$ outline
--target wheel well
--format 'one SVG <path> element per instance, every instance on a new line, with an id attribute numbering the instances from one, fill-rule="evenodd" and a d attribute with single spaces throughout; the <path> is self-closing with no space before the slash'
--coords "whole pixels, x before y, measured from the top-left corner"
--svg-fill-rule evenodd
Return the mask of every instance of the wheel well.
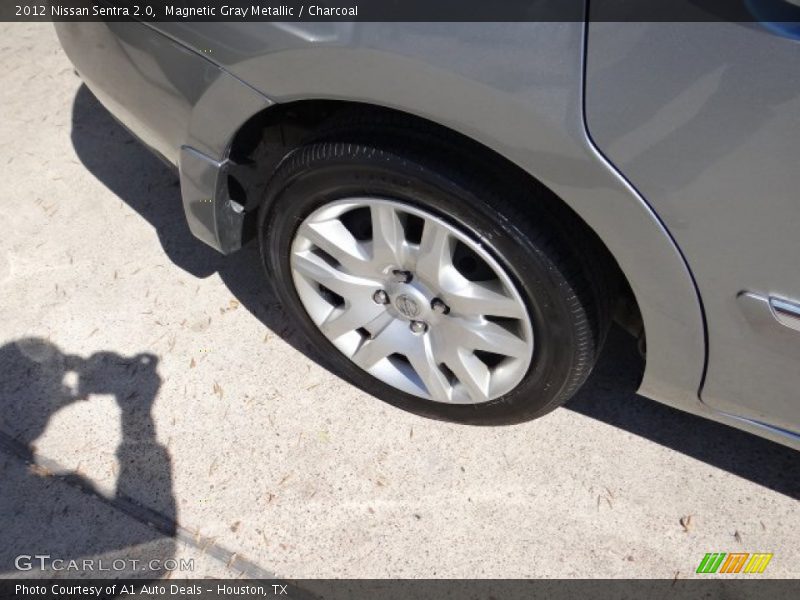
<path id="1" fill-rule="evenodd" d="M 536 189 L 537 195 L 559 219 L 567 219 L 573 224 L 572 230 L 588 236 L 601 256 L 597 263 L 607 270 L 606 277 L 619 282 L 619 292 L 614 309 L 614 319 L 627 331 L 639 340 L 642 350 L 645 345 L 645 336 L 641 314 L 631 287 L 608 248 L 592 229 L 561 199 L 532 175 L 485 145 L 449 128 L 405 112 L 364 103 L 334 100 L 303 100 L 270 106 L 247 120 L 234 136 L 229 152 L 228 188 L 232 199 L 245 208 L 243 242 L 255 238 L 258 208 L 262 202 L 269 175 L 290 151 L 308 142 L 368 128 L 374 131 L 376 127 L 387 135 L 406 138 L 416 136 L 442 146 L 445 151 L 457 153 L 463 159 L 480 165 L 481 169 L 515 179 L 521 185 Z"/>

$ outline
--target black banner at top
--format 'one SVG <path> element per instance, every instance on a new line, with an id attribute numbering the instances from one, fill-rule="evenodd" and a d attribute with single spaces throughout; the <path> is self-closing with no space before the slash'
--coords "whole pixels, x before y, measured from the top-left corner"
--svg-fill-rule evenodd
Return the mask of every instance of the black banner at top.
<path id="1" fill-rule="evenodd" d="M 642 22 L 694 22 L 737 21 L 800 22 L 800 0 L 319 0 L 312 2 L 300 0 L 0 0 L 0 21 L 89 21 L 96 20 L 123 21 L 127 20 L 185 22 L 246 21 L 355 22 L 571 22 L 586 20 L 587 10 L 591 21 Z"/>

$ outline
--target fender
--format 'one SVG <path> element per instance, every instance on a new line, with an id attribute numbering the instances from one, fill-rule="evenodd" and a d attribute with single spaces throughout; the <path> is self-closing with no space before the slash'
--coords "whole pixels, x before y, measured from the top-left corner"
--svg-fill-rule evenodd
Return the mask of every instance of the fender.
<path id="1" fill-rule="evenodd" d="M 221 35 L 209 40 L 199 25 L 160 23 L 153 25 L 207 55 L 240 83 L 241 89 L 258 90 L 265 104 L 310 99 L 333 99 L 363 102 L 400 110 L 431 120 L 486 145 L 539 180 L 571 207 L 603 240 L 629 281 L 641 310 L 648 342 L 647 363 L 639 394 L 697 413 L 706 352 L 702 311 L 694 282 L 677 246 L 651 207 L 595 148 L 585 128 L 583 105 L 584 61 L 584 23 L 575 23 L 459 24 L 414 23 L 402 25 L 377 23 L 335 24 L 226 23 Z M 197 102 L 191 118 L 191 137 L 200 140 L 216 140 L 207 147 L 216 154 L 207 169 L 218 172 L 225 167 L 219 140 L 226 136 L 229 144 L 239 127 L 256 112 L 248 102 L 225 105 L 224 124 L 206 116 L 219 107 L 219 95 Z M 205 191 L 188 193 L 215 196 L 215 204 L 221 201 L 215 178 L 207 173 Z M 188 171 L 190 158 L 183 151 L 180 169 Z M 188 217 L 208 221 L 208 212 Z M 273 27 L 275 36 L 262 35 L 265 27 Z M 258 36 L 248 35 L 254 25 L 261 28 Z"/>

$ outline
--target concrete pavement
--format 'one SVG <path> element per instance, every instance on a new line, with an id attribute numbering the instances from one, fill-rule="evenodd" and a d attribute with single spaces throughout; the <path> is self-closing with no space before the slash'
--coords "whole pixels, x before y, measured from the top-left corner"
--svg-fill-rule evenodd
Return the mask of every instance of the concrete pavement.
<path id="1" fill-rule="evenodd" d="M 192 238 L 184 221 L 176 175 L 128 136 L 83 86 L 59 46 L 51 24 L 3 23 L 0 59 L 0 166 L 0 224 L 0 465 L 0 576 L 19 576 L 14 558 L 39 551 L 67 559 L 93 557 L 195 558 L 195 570 L 171 576 L 388 577 L 656 577 L 691 577 L 705 552 L 773 552 L 774 558 L 762 577 L 797 577 L 800 475 L 797 453 L 738 431 L 663 407 L 633 394 L 639 362 L 625 335 L 614 331 L 597 372 L 572 404 L 538 421 L 512 427 L 473 428 L 425 420 L 400 411 L 350 386 L 317 364 L 313 349 L 303 346 L 264 283 L 254 247 L 224 258 Z"/>

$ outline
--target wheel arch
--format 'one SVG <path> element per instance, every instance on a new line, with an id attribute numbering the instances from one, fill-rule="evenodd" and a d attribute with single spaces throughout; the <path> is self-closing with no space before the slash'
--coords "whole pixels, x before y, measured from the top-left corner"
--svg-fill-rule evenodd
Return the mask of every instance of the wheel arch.
<path id="1" fill-rule="evenodd" d="M 415 114 L 372 103 L 310 97 L 272 105 L 247 119 L 231 139 L 230 156 L 235 165 L 231 173 L 240 200 L 247 206 L 246 215 L 254 215 L 259 201 L 252 198 L 252 183 L 240 183 L 236 176 L 256 165 L 248 162 L 265 133 L 273 129 L 275 150 L 288 150 L 293 140 L 303 140 L 303 131 L 312 131 L 338 110 L 348 107 L 368 108 L 383 113 L 398 114 L 412 121 L 423 122 L 475 148 L 525 176 L 531 185 L 542 185 L 597 236 L 614 261 L 628 286 L 635 306 L 629 313 L 639 311 L 646 336 L 648 353 L 639 393 L 681 408 L 691 408 L 697 401 L 705 350 L 703 341 L 702 318 L 693 282 L 680 254 L 660 221 L 650 208 L 592 145 L 587 136 L 578 153 L 542 156 L 535 153 L 507 152 L 508 144 L 492 143 L 493 135 L 473 136 L 474 127 L 452 128 L 452 120 L 445 124 Z M 563 181 L 552 171 L 562 171 L 567 164 L 576 182 Z M 254 228 L 253 220 L 247 217 L 242 236 L 252 235 Z"/>

